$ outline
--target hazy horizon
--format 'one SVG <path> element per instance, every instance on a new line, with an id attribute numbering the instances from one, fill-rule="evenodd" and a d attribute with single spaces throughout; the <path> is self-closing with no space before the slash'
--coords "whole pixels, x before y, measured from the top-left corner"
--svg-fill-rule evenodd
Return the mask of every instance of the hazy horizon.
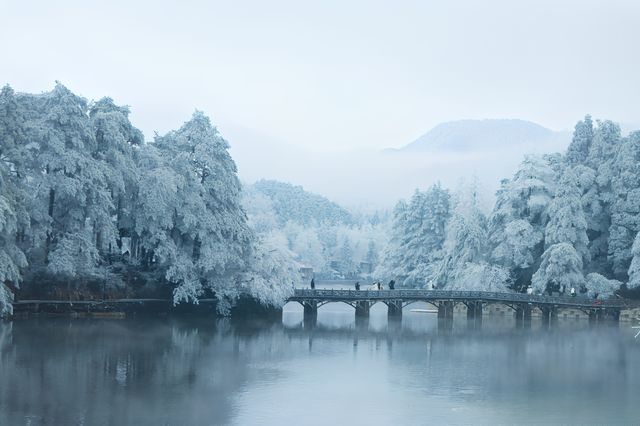
<path id="1" fill-rule="evenodd" d="M 243 1 L 234 3 L 197 1 L 182 3 L 140 1 L 132 4 L 119 0 L 98 5 L 74 0 L 58 2 L 2 0 L 3 20 L 0 35 L 6 41 L 0 75 L 0 84 L 10 84 L 15 90 L 34 93 L 51 90 L 56 79 L 89 100 L 109 96 L 119 104 L 131 106 L 131 121 L 143 131 L 147 140 L 181 125 L 196 108 L 207 113 L 229 142 L 243 181 L 267 178 L 291 182 L 344 203 L 375 202 L 406 196 L 416 186 L 427 187 L 442 169 L 454 174 L 440 180 L 453 180 L 471 171 L 466 163 L 459 172 L 445 164 L 412 172 L 416 177 L 389 188 L 378 198 L 376 178 L 370 183 L 366 176 L 380 174 L 386 163 L 361 161 L 386 148 L 397 148 L 410 143 L 440 123 L 464 119 L 513 118 L 531 121 L 553 130 L 568 131 L 586 114 L 623 123 L 639 123 L 638 110 L 640 58 L 632 54 L 634 41 L 640 39 L 640 4 L 632 2 L 570 1 L 562 2 L 454 1 L 441 4 L 414 2 L 327 2 L 312 5 L 289 1 L 271 2 Z M 493 170 L 512 170 L 494 158 Z M 384 176 L 383 183 L 397 178 Z"/>

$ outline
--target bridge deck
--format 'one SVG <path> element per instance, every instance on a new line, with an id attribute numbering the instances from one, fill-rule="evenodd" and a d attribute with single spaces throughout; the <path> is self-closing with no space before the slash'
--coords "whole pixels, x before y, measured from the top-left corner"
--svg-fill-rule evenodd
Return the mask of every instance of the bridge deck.
<path id="1" fill-rule="evenodd" d="M 390 301 L 395 300 L 436 302 L 441 301 L 494 302 L 557 306 L 562 307 L 591 308 L 608 308 L 625 309 L 640 306 L 638 302 L 625 299 L 615 299 L 597 300 L 576 296 L 552 296 L 516 293 L 509 293 L 470 291 L 424 290 L 345 290 L 323 289 L 295 289 L 294 294 L 287 300 L 299 302 L 314 300 L 345 302 L 368 301 Z"/>

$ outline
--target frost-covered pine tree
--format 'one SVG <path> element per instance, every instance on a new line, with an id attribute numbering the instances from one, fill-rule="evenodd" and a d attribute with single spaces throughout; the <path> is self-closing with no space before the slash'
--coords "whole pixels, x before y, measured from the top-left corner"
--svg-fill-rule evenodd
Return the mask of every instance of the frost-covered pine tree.
<path id="1" fill-rule="evenodd" d="M 569 164 L 572 165 L 584 164 L 587 159 L 594 135 L 593 123 L 590 115 L 586 115 L 583 121 L 580 121 L 576 124 L 571 144 L 569 146 L 566 153 L 566 159 Z"/>
<path id="2" fill-rule="evenodd" d="M 446 225 L 451 215 L 449 191 L 436 184 L 424 192 L 417 191 L 412 198 L 407 210 L 404 232 L 398 256 L 401 260 L 398 274 L 403 280 L 403 285 L 413 287 L 422 287 L 432 280 L 434 272 L 433 268 L 437 266 L 443 255 L 442 251 L 446 233 Z"/>
<path id="3" fill-rule="evenodd" d="M 577 289 L 584 284 L 583 267 L 582 257 L 571 244 L 564 242 L 551 245 L 542 255 L 540 266 L 532 278 L 532 287 L 537 291 L 544 292 L 550 289 L 556 290 L 563 286 L 567 289 L 573 288 Z"/>
<path id="4" fill-rule="evenodd" d="M 615 160 L 612 164 L 613 172 L 610 178 L 613 197 L 610 207 L 610 220 L 608 252 L 614 276 L 622 280 L 627 280 L 627 272 L 632 258 L 631 247 L 635 236 L 640 230 L 640 132 L 634 132 L 621 141 L 617 150 Z"/>
<path id="5" fill-rule="evenodd" d="M 621 141 L 621 130 L 619 125 L 609 120 L 603 121 L 597 121 L 597 126 L 594 130 L 594 134 L 592 142 L 589 147 L 589 151 L 587 157 L 587 165 L 597 170 L 602 180 L 600 185 L 604 187 L 610 180 L 610 174 L 611 170 L 604 170 L 610 167 L 615 155 Z"/>
<path id="6" fill-rule="evenodd" d="M 607 257 L 609 228 L 610 222 L 608 215 L 599 193 L 596 181 L 596 171 L 589 167 L 581 164 L 572 168 L 577 178 L 578 186 L 581 196 L 582 208 L 587 226 L 586 230 L 588 239 L 589 257 L 589 262 L 585 263 L 585 270 L 605 273 L 609 270 Z"/>
<path id="7" fill-rule="evenodd" d="M 590 258 L 590 254 L 588 248 L 587 223 L 584 215 L 578 179 L 574 172 L 568 167 L 564 172 L 560 179 L 555 196 L 548 208 L 549 220 L 545 229 L 545 248 L 548 248 L 555 244 L 562 243 L 566 243 L 571 244 L 582 257 L 583 262 L 588 262 Z"/>
<path id="8" fill-rule="evenodd" d="M 587 224 L 584 214 L 578 179 L 575 173 L 568 167 L 562 175 L 554 198 L 550 204 L 548 210 L 549 220 L 545 229 L 545 248 L 538 271 L 532 276 L 532 286 L 539 291 L 545 291 L 549 289 L 559 289 L 562 285 L 566 289 L 584 284 L 583 269 L 584 262 L 590 260 L 590 254 L 588 249 Z M 579 262 L 574 258 L 579 256 Z"/>
<path id="9" fill-rule="evenodd" d="M 548 219 L 548 215 L 547 208 L 555 193 L 556 183 L 556 174 L 550 162 L 550 157 L 527 156 L 514 176 L 509 185 L 508 192 L 506 195 L 509 201 L 510 215 L 516 218 L 522 218 L 527 220 L 532 224 L 537 226 L 544 227 Z"/>
<path id="10" fill-rule="evenodd" d="M 490 265 L 488 261 L 490 256 L 490 242 L 488 236 L 488 220 L 481 210 L 478 198 L 478 187 L 472 183 L 470 187 L 461 189 L 456 195 L 455 211 L 447 226 L 447 236 L 444 246 L 444 256 L 435 281 L 439 287 L 454 290 L 499 291 L 508 291 L 507 286 L 510 280 L 510 275 L 508 269 L 499 265 Z"/>
<path id="11" fill-rule="evenodd" d="M 349 241 L 348 238 L 343 238 L 342 242 L 336 256 L 339 263 L 341 272 L 349 274 L 355 271 L 355 265 L 353 257 L 353 250 Z"/>
<path id="12" fill-rule="evenodd" d="M 406 240 L 406 228 L 407 212 L 409 207 L 404 200 L 400 200 L 394 207 L 390 235 L 384 250 L 381 262 L 375 270 L 374 275 L 378 276 L 393 277 L 397 277 L 403 281 L 406 276 L 406 272 L 403 268 L 403 245 Z"/>
<path id="13" fill-rule="evenodd" d="M 496 203 L 489 221 L 489 239 L 492 246 L 491 261 L 508 269 L 513 280 L 513 286 L 520 291 L 529 284 L 532 275 L 536 269 L 544 248 L 544 233 L 548 220 L 548 207 L 555 194 L 556 182 L 556 174 L 549 157 L 527 156 L 512 180 L 503 180 L 500 188 L 496 195 Z"/>
<path id="14" fill-rule="evenodd" d="M 371 266 L 371 268 L 375 269 L 379 263 L 379 259 L 377 247 L 374 241 L 372 240 L 368 242 L 367 251 L 365 258 L 365 261 L 369 263 Z"/>
<path id="15" fill-rule="evenodd" d="M 592 212 L 586 212 L 592 217 L 587 219 L 590 224 L 595 224 L 598 229 L 590 235 L 590 250 L 594 256 L 592 260 L 593 268 L 609 276 L 613 272 L 612 258 L 604 254 L 604 246 L 607 246 L 606 252 L 611 253 L 610 238 L 612 215 L 612 207 L 616 201 L 616 196 L 613 189 L 614 177 L 616 173 L 616 153 L 621 149 L 621 133 L 618 125 L 610 121 L 597 121 L 597 125 L 594 129 L 594 137 L 587 156 L 586 165 L 595 171 L 595 185 L 599 206 Z M 624 270 L 619 272 L 624 274 Z"/>

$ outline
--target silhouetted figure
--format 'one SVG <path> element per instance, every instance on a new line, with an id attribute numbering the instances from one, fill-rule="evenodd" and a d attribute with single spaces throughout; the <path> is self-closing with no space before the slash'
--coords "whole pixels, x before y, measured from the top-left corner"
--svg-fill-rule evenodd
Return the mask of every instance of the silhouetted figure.
<path id="1" fill-rule="evenodd" d="M 392 279 L 389 283 L 389 288 L 390 290 L 394 290 L 395 288 L 395 280 Z"/>
<path id="2" fill-rule="evenodd" d="M 377 289 L 380 290 L 381 290 L 381 283 L 379 282 L 377 282 Z"/>
<path id="3" fill-rule="evenodd" d="M 360 290 L 360 284 L 361 283 L 357 282 L 355 284 L 355 290 L 358 291 Z"/>
<path id="4" fill-rule="evenodd" d="M 311 289 L 315 289 L 315 281 L 313 277 L 310 284 Z"/>

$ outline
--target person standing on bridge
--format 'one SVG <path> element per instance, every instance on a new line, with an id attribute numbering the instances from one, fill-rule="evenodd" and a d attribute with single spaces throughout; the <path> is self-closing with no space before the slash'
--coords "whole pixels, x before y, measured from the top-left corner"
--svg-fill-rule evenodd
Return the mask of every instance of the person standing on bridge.
<path id="1" fill-rule="evenodd" d="M 360 290 L 360 284 L 358 280 L 355 284 L 355 290 L 358 291 Z"/>
<path id="2" fill-rule="evenodd" d="M 312 290 L 315 289 L 315 281 L 313 277 L 310 284 L 310 286 Z"/>
<path id="3" fill-rule="evenodd" d="M 392 279 L 389 283 L 389 288 L 390 290 L 394 290 L 395 288 L 395 280 Z"/>

